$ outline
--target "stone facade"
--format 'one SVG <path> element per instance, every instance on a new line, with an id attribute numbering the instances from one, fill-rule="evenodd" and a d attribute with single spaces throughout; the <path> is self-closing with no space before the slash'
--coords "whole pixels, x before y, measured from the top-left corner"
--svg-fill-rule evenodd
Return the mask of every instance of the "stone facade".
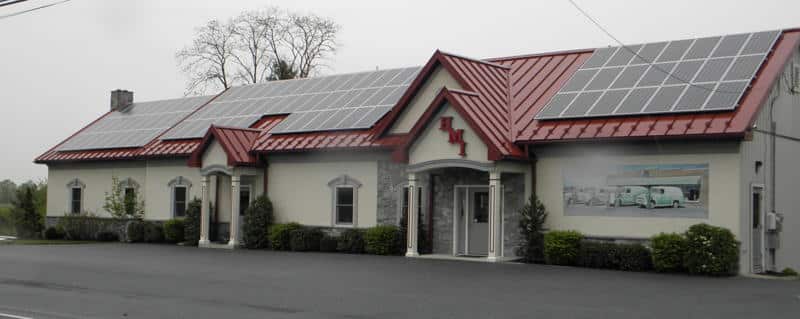
<path id="1" fill-rule="evenodd" d="M 518 229 L 519 217 L 519 210 L 524 206 L 527 199 L 525 197 L 525 174 L 502 173 L 501 178 L 501 183 L 503 186 L 503 237 L 504 241 L 503 252 L 503 256 L 508 257 L 515 256 L 515 250 L 519 245 L 522 237 Z"/>
<path id="2" fill-rule="evenodd" d="M 380 225 L 397 225 L 400 201 L 399 203 L 398 196 L 402 196 L 402 192 L 397 189 L 407 183 L 407 177 L 405 174 L 405 164 L 401 164 L 388 160 L 382 160 L 378 162 L 378 195 L 376 216 L 377 218 L 376 223 Z"/>
<path id="3" fill-rule="evenodd" d="M 430 171 L 431 180 L 434 185 L 433 204 L 433 229 L 432 248 L 434 254 L 453 254 L 453 222 L 455 185 L 489 185 L 488 173 L 464 168 L 444 168 Z"/>

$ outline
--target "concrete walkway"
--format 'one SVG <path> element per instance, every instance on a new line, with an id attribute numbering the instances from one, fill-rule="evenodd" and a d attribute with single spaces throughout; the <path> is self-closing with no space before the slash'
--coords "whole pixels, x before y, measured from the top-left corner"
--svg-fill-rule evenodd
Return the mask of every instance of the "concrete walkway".
<path id="1" fill-rule="evenodd" d="M 800 310 L 800 282 L 736 278 L 724 279 L 610 271 L 537 265 L 482 263 L 359 255 L 204 249 L 162 245 L 103 244 L 98 245 L 30 246 L 0 246 L 0 313 L 26 318 L 446 318 L 796 318 Z"/>

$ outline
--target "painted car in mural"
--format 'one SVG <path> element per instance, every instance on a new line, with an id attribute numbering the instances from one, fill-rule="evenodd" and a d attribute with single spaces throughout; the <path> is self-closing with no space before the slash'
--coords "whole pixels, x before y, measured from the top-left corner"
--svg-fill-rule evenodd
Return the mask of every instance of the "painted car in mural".
<path id="1" fill-rule="evenodd" d="M 579 216 L 648 217 L 707 218 L 707 206 L 709 194 L 709 175 L 708 164 L 617 164 L 607 159 L 574 164 L 562 170 L 563 182 L 564 215 Z"/>
<path id="2" fill-rule="evenodd" d="M 649 192 L 642 193 L 636 197 L 636 204 L 643 208 L 654 208 L 667 207 L 678 208 L 683 206 L 685 202 L 685 198 L 681 189 L 677 187 L 663 186 L 656 186 L 650 188 Z"/>

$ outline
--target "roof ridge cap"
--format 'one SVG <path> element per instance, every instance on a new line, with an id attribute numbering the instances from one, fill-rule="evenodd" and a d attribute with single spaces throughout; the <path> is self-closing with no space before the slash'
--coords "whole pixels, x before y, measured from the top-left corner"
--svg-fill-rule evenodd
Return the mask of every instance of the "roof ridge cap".
<path id="1" fill-rule="evenodd" d="M 512 68 L 511 67 L 494 63 L 490 61 L 483 60 L 469 57 L 440 50 L 437 51 L 443 55 L 445 55 L 450 56 L 461 59 L 483 64 L 494 67 L 499 68 L 506 70 L 510 70 Z"/>

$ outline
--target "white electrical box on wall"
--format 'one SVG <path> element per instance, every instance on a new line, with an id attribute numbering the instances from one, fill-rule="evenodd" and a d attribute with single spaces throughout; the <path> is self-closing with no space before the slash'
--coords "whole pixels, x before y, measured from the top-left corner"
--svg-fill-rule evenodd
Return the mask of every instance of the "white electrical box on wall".
<path id="1" fill-rule="evenodd" d="M 772 212 L 766 214 L 766 226 L 767 230 L 777 230 L 778 226 L 778 218 L 776 213 Z"/>

